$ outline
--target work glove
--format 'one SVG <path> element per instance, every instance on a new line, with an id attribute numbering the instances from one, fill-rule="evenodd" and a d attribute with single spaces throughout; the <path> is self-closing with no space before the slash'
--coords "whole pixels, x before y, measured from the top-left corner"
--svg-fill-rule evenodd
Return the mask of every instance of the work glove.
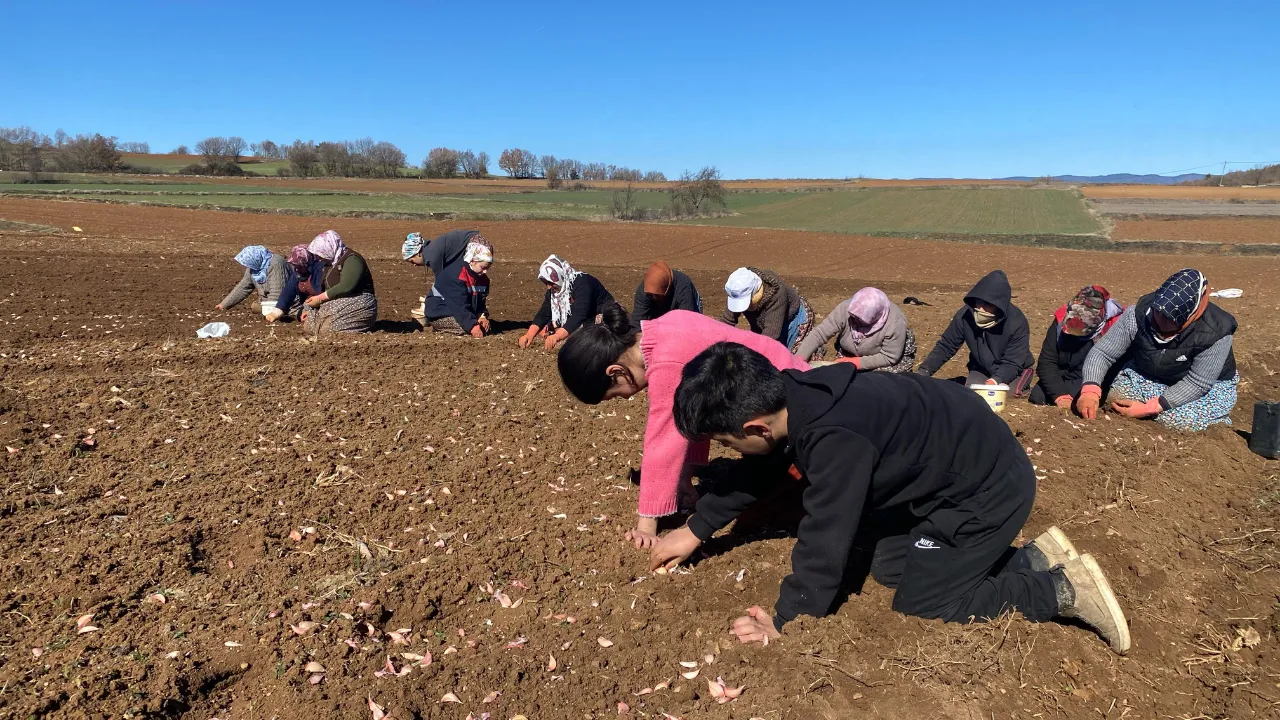
<path id="1" fill-rule="evenodd" d="M 1054 398 L 1054 404 L 1061 409 L 1071 409 L 1073 402 L 1073 398 L 1069 395 L 1062 395 Z"/>
<path id="2" fill-rule="evenodd" d="M 1101 388 L 1096 385 L 1085 385 L 1082 389 L 1079 397 L 1076 402 L 1076 409 L 1084 419 L 1091 420 L 1096 419 L 1101 400 Z"/>
<path id="3" fill-rule="evenodd" d="M 1135 418 L 1145 418 L 1159 414 L 1163 409 L 1159 401 L 1159 396 L 1145 401 L 1127 400 L 1116 400 L 1111 403 L 1112 409 L 1125 416 Z"/>
<path id="4" fill-rule="evenodd" d="M 853 364 L 856 369 L 861 369 L 861 357 L 841 357 L 834 362 L 842 363 L 846 363 Z"/>

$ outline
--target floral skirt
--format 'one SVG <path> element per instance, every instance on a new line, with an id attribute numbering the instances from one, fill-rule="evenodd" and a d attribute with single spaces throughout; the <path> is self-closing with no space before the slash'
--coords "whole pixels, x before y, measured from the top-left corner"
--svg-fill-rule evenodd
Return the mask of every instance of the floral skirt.
<path id="1" fill-rule="evenodd" d="M 377 303 L 376 296 L 370 293 L 326 301 L 317 308 L 312 309 L 307 313 L 306 329 L 315 334 L 334 332 L 372 332 L 377 318 Z"/>
<path id="2" fill-rule="evenodd" d="M 1155 421 L 1168 428 L 1190 431 L 1202 431 L 1212 424 L 1231 424 L 1230 414 L 1237 401 L 1238 373 L 1232 379 L 1215 382 L 1204 396 L 1190 403 L 1162 412 L 1155 416 Z M 1143 402 L 1160 396 L 1170 387 L 1145 377 L 1127 366 L 1117 375 L 1110 392 L 1111 399 L 1123 399 Z"/>
<path id="3" fill-rule="evenodd" d="M 451 335 L 460 336 L 468 335 L 468 332 L 464 330 L 455 317 L 450 315 L 444 317 L 429 319 L 428 326 L 435 332 Z"/>

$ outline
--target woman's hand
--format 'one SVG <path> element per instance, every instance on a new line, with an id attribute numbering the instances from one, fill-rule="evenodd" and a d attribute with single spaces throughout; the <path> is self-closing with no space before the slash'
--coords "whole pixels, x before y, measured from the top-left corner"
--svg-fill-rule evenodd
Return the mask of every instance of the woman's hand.
<path id="1" fill-rule="evenodd" d="M 544 343 L 545 350 L 553 350 L 559 344 L 568 338 L 569 334 L 565 329 L 559 328 L 552 334 L 547 337 Z"/>
<path id="2" fill-rule="evenodd" d="M 753 606 L 747 610 L 747 615 L 740 617 L 733 622 L 731 632 L 741 643 L 760 642 L 767 645 L 769 640 L 781 637 L 781 633 L 776 630 L 771 616 L 759 606 Z"/>
<path id="3" fill-rule="evenodd" d="M 484 331 L 480 324 L 476 323 L 478 324 L 474 325 L 470 332 L 471 337 L 478 339 L 482 339 L 484 336 Z"/>
<path id="4" fill-rule="evenodd" d="M 275 323 L 283 317 L 284 313 L 277 308 L 269 312 L 265 317 L 266 322 L 271 323 Z"/>
<path id="5" fill-rule="evenodd" d="M 1082 389 L 1081 393 L 1076 401 L 1076 408 L 1082 418 L 1089 420 L 1094 420 L 1097 416 L 1101 401 L 1101 388 L 1095 385 L 1085 385 Z"/>
<path id="6" fill-rule="evenodd" d="M 1111 403 L 1113 410 L 1128 417 L 1135 418 L 1146 418 L 1159 414 L 1163 410 L 1158 397 L 1146 401 L 1128 400 L 1116 400 Z"/>
<path id="7" fill-rule="evenodd" d="M 541 329 L 538 325 L 531 325 L 526 332 L 526 333 L 519 338 L 518 343 L 519 347 L 523 349 L 530 347 L 534 339 L 538 334 Z"/>
<path id="8" fill-rule="evenodd" d="M 658 542 L 651 550 L 650 569 L 655 570 L 662 568 L 668 570 L 673 569 L 686 560 L 702 543 L 686 525 L 669 533 Z"/>
<path id="9" fill-rule="evenodd" d="M 1057 407 L 1063 409 L 1071 409 L 1073 402 L 1073 398 L 1069 395 L 1062 395 L 1055 398 L 1054 402 Z"/>
<path id="10" fill-rule="evenodd" d="M 657 531 L 657 518 L 639 517 L 635 528 L 627 531 L 624 536 L 625 540 L 630 543 L 637 549 L 652 549 L 660 540 Z"/>
<path id="11" fill-rule="evenodd" d="M 326 294 L 322 293 L 321 294 L 313 295 L 304 302 L 309 307 L 314 308 L 318 307 L 327 300 Z"/>
<path id="12" fill-rule="evenodd" d="M 489 319 L 483 315 L 478 318 L 478 323 L 485 333 L 487 334 L 492 332 Z"/>
<path id="13" fill-rule="evenodd" d="M 224 306 L 220 303 L 215 306 L 216 310 L 220 311 L 224 310 Z"/>

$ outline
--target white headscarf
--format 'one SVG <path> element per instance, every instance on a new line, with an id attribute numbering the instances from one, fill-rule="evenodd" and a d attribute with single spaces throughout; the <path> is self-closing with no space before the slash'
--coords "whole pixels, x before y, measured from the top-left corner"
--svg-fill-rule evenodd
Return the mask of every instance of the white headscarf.
<path id="1" fill-rule="evenodd" d="M 486 244 L 478 242 L 469 242 L 466 247 L 464 257 L 464 262 L 493 262 L 493 252 L 491 247 Z"/>
<path id="2" fill-rule="evenodd" d="M 580 273 L 572 268 L 568 263 L 553 254 L 542 263 L 539 269 L 539 278 L 557 287 L 551 291 L 552 325 L 558 328 L 564 326 L 568 319 L 571 311 L 571 297 L 572 285 Z"/>

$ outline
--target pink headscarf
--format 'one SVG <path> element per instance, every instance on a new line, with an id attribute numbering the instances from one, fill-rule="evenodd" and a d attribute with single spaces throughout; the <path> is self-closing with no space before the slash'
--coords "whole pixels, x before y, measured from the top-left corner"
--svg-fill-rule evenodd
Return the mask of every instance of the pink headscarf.
<path id="1" fill-rule="evenodd" d="M 334 265 L 339 263 L 349 251 L 339 234 L 332 230 L 327 230 L 315 237 L 308 247 L 309 252 L 321 258 Z"/>
<path id="2" fill-rule="evenodd" d="M 849 332 L 855 343 L 860 342 L 866 338 L 881 331 L 887 322 L 892 303 L 883 291 L 873 287 L 867 287 L 860 290 L 852 297 L 848 308 L 849 318 Z"/>
<path id="3" fill-rule="evenodd" d="M 311 262 L 310 253 L 307 245 L 296 245 L 292 249 L 287 262 L 300 274 L 309 272 L 310 262 Z"/>

